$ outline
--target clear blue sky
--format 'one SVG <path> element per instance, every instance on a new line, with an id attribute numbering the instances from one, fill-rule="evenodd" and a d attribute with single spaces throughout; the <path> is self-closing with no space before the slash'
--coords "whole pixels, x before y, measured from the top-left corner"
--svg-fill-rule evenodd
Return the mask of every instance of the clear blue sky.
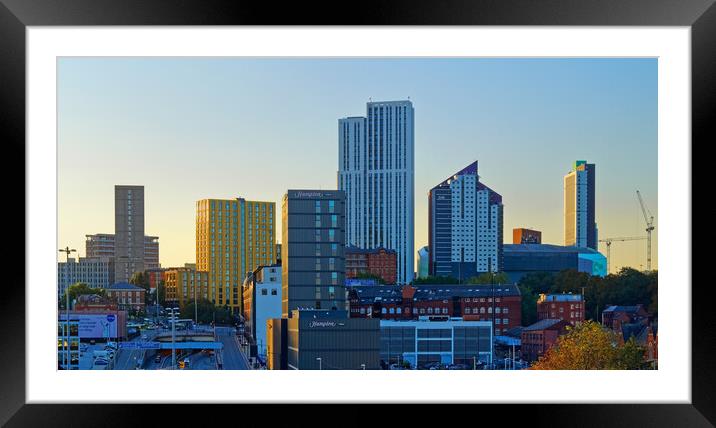
<path id="1" fill-rule="evenodd" d="M 160 260 L 163 266 L 181 265 L 195 260 L 195 201 L 204 198 L 246 198 L 279 202 L 286 188 L 336 188 L 338 118 L 364 114 L 367 100 L 411 99 L 415 109 L 415 251 L 427 243 L 427 192 L 431 187 L 477 158 L 481 180 L 504 197 L 505 242 L 511 242 L 512 227 L 532 227 L 543 231 L 543 243 L 563 243 L 562 179 L 577 158 L 597 164 L 597 219 L 600 237 L 645 235 L 644 226 L 635 192 L 639 188 L 657 220 L 657 59 L 550 59 L 398 58 L 392 59 L 88 58 L 62 58 L 58 64 L 59 188 L 59 245 L 70 245 L 84 255 L 84 234 L 114 232 L 113 191 L 114 184 L 141 184 L 145 185 L 146 233 L 160 236 Z M 645 241 L 615 243 L 612 248 L 612 267 L 646 265 Z M 657 242 L 655 238 L 653 260 L 657 267 Z"/>

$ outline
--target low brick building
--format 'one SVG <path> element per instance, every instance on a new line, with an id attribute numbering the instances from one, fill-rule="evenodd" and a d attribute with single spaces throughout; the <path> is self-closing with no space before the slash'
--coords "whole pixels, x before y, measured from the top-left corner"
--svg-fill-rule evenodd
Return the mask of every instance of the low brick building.
<path id="1" fill-rule="evenodd" d="M 107 297 L 117 303 L 119 309 L 143 311 L 145 310 L 145 289 L 125 282 L 119 282 L 121 283 L 116 283 L 106 289 Z"/>
<path id="2" fill-rule="evenodd" d="M 537 312 L 538 320 L 547 319 L 560 319 L 568 321 L 572 326 L 585 321 L 585 303 L 582 294 L 540 294 L 537 303 Z"/>
<path id="3" fill-rule="evenodd" d="M 504 331 L 521 326 L 521 295 L 517 285 L 425 285 L 409 286 L 361 286 L 349 287 L 350 317 L 371 317 L 384 319 L 403 320 L 417 319 L 422 316 L 462 317 L 466 321 L 492 321 L 494 328 L 494 335 L 501 335 Z"/>
<path id="4" fill-rule="evenodd" d="M 348 245 L 345 249 L 345 260 L 346 278 L 354 278 L 361 274 L 369 274 L 379 276 L 387 284 L 395 284 L 397 280 L 397 251 L 380 247 L 373 249 L 363 249 Z"/>
<path id="5" fill-rule="evenodd" d="M 649 314 L 641 304 L 631 306 L 609 305 L 607 307 L 602 313 L 602 325 L 615 331 L 619 330 L 622 324 L 627 324 L 638 323 L 647 324 L 649 321 Z"/>
<path id="6" fill-rule="evenodd" d="M 558 337 L 566 333 L 566 328 L 570 325 L 569 321 L 557 319 L 544 319 L 522 329 L 521 336 L 521 358 L 529 362 L 537 361 L 557 340 Z"/>

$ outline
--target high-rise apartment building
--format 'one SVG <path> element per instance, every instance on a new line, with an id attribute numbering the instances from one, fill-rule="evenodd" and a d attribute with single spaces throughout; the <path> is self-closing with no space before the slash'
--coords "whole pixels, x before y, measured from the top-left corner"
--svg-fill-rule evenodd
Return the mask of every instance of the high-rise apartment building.
<path id="1" fill-rule="evenodd" d="M 86 235 L 86 257 L 91 258 L 106 257 L 115 259 L 115 234 L 93 234 L 91 235 Z M 160 268 L 159 257 L 159 237 L 153 236 L 144 236 L 144 266 L 146 270 Z"/>
<path id="2" fill-rule="evenodd" d="M 144 258 L 144 225 L 144 186 L 116 185 L 115 190 L 115 282 L 128 282 L 134 273 L 143 271 L 145 267 Z"/>
<path id="3" fill-rule="evenodd" d="M 597 249 L 598 239 L 598 233 L 595 218 L 595 165 L 583 161 L 576 161 L 573 170 L 564 176 L 564 237 L 565 245 Z"/>
<path id="4" fill-rule="evenodd" d="M 345 281 L 345 193 L 341 191 L 311 190 L 288 190 L 283 199 L 282 212 L 282 317 L 286 318 L 292 316 L 292 310 L 300 309 L 346 310 Z"/>
<path id="5" fill-rule="evenodd" d="M 366 249 L 381 247 L 395 250 L 398 255 L 398 284 L 408 283 L 413 279 L 414 269 L 414 110 L 411 101 L 391 101 L 387 102 L 368 102 L 366 117 L 350 117 L 339 119 L 338 134 L 339 149 L 338 188 L 346 193 L 346 244 Z"/>
<path id="6" fill-rule="evenodd" d="M 497 272 L 502 269 L 503 237 L 503 208 L 501 196 L 481 182 L 478 173 L 478 163 L 475 161 L 431 189 L 429 193 L 429 270 L 432 276 L 450 276 L 463 280 L 487 272 Z"/>
<path id="7" fill-rule="evenodd" d="M 196 270 L 208 272 L 209 278 L 209 299 L 217 305 L 227 305 L 234 311 L 240 311 L 241 289 L 245 275 L 263 265 L 270 265 L 276 262 L 275 245 L 275 203 L 269 202 L 248 201 L 242 198 L 235 199 L 205 199 L 197 202 L 196 236 Z"/>

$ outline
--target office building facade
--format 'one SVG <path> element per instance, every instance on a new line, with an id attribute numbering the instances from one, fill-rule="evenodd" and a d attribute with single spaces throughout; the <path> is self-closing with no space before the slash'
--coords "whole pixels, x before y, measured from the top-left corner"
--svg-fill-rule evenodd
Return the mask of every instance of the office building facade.
<path id="1" fill-rule="evenodd" d="M 345 311 L 338 311 L 307 309 L 293 311 L 292 316 L 287 321 L 287 368 L 294 370 L 375 370 L 380 368 L 379 362 L 380 346 L 380 321 L 376 319 L 350 319 Z"/>
<path id="2" fill-rule="evenodd" d="M 105 289 L 114 283 L 115 270 L 113 258 L 104 257 L 98 258 L 80 257 L 79 260 L 70 257 L 66 262 L 59 262 L 57 274 L 58 286 L 58 297 L 62 297 L 69 286 L 78 282 L 86 283 L 91 288 L 100 288 Z"/>
<path id="3" fill-rule="evenodd" d="M 228 200 L 222 199 L 205 199 L 197 202 L 196 234 L 196 270 L 208 272 L 209 278 L 209 299 L 216 305 L 227 306 L 237 313 L 240 309 L 241 289 L 245 276 L 261 265 L 269 265 L 275 263 L 275 203 L 271 202 L 248 201 L 242 198 Z"/>
<path id="4" fill-rule="evenodd" d="M 141 272 L 145 270 L 144 251 L 145 226 L 144 219 L 144 186 L 115 185 L 115 280 L 119 282 L 128 282 L 135 272 Z"/>
<path id="5" fill-rule="evenodd" d="M 414 274 L 414 110 L 411 101 L 393 101 L 389 102 L 368 102 L 366 117 L 349 117 L 338 120 L 339 165 L 338 172 L 338 189 L 346 193 L 346 244 L 365 249 L 383 247 L 397 251 L 398 258 L 397 283 L 404 284 L 411 282 Z"/>
<path id="6" fill-rule="evenodd" d="M 524 275 L 534 272 L 545 272 L 555 274 L 562 270 L 571 269 L 597 276 L 603 276 L 607 274 L 606 268 L 607 260 L 601 253 L 591 248 L 545 244 L 504 244 L 504 266 L 503 270 L 508 276 L 511 281 L 518 282 Z"/>
<path id="7" fill-rule="evenodd" d="M 564 242 L 565 246 L 585 247 L 597 250 L 598 240 L 598 234 L 595 216 L 595 176 L 596 170 L 594 164 L 589 164 L 585 161 L 576 161 L 573 170 L 564 176 Z"/>
<path id="8" fill-rule="evenodd" d="M 311 190 L 288 190 L 283 199 L 282 212 L 282 317 L 290 317 L 293 310 L 302 309 L 345 310 L 345 193 L 341 191 Z"/>
<path id="9" fill-rule="evenodd" d="M 250 344 L 250 357 L 259 356 L 266 360 L 267 352 L 267 321 L 271 319 L 280 318 L 282 313 L 281 289 L 282 271 L 282 265 L 271 265 L 258 267 L 254 272 L 245 279 L 243 287 L 242 313 L 245 331 L 248 335 L 248 340 Z"/>
<path id="10" fill-rule="evenodd" d="M 175 303 L 183 306 L 189 301 L 205 299 L 209 299 L 209 273 L 205 271 L 201 271 L 190 265 L 185 265 L 185 267 L 170 268 L 166 269 L 163 273 L 165 284 L 165 301 Z"/>
<path id="11" fill-rule="evenodd" d="M 429 269 L 432 276 L 449 276 L 463 280 L 487 272 L 497 272 L 502 269 L 503 243 L 503 213 L 502 196 L 482 183 L 478 174 L 478 163 L 475 161 L 431 189 L 429 193 L 429 250 L 430 258 Z"/>
<path id="12" fill-rule="evenodd" d="M 521 326 L 521 307 L 522 297 L 518 287 L 514 284 L 506 285 L 502 284 L 486 285 L 467 284 L 463 285 L 424 285 L 396 287 L 392 286 L 349 286 L 349 313 L 352 318 L 379 318 L 383 320 L 417 320 L 423 317 L 446 319 L 460 318 L 466 321 L 486 321 L 492 325 L 495 335 L 500 335 L 509 330 Z"/>
<path id="13" fill-rule="evenodd" d="M 493 355 L 493 344 L 491 323 L 484 321 L 467 321 L 457 318 L 440 321 L 431 321 L 425 317 L 421 319 L 409 321 L 380 320 L 380 357 L 382 365 L 409 363 L 412 368 L 424 368 L 430 363 L 453 364 L 460 364 L 468 368 L 473 368 L 478 364 L 488 365 L 492 363 Z"/>

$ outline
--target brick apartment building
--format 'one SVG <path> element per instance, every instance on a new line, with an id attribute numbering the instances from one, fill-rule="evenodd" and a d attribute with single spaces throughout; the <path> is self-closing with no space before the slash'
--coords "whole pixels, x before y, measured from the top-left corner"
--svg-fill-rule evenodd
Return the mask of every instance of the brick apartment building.
<path id="1" fill-rule="evenodd" d="M 359 286 L 349 287 L 349 313 L 351 318 L 376 318 L 396 320 L 410 320 L 428 316 L 460 317 L 467 321 L 493 321 L 494 335 L 501 335 L 507 330 L 521 325 L 521 295 L 516 285 L 443 285 L 427 285 L 409 286 Z"/>
<path id="2" fill-rule="evenodd" d="M 568 321 L 573 325 L 585 321 L 585 309 L 583 296 L 574 294 L 540 294 L 537 303 L 537 312 L 538 320 L 549 319 L 559 319 Z"/>
<path id="3" fill-rule="evenodd" d="M 521 336 L 521 359 L 531 362 L 537 361 L 557 340 L 559 336 L 566 333 L 566 328 L 570 325 L 569 321 L 557 319 L 544 319 L 522 329 Z"/>
<path id="4" fill-rule="evenodd" d="M 385 284 L 395 284 L 397 280 L 397 251 L 380 247 L 373 249 L 363 249 L 348 245 L 345 249 L 345 260 L 346 278 L 354 278 L 361 274 L 369 274 L 376 275 L 382 278 Z"/>

